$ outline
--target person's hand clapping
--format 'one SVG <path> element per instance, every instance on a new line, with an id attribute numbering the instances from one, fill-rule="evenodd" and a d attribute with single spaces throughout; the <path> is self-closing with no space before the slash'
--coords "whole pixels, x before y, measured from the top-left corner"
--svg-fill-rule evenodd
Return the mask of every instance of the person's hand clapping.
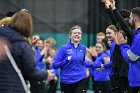
<path id="1" fill-rule="evenodd" d="M 119 45 L 125 43 L 127 43 L 127 37 L 126 39 L 120 31 L 117 35 L 118 46 Z"/>
<path id="2" fill-rule="evenodd" d="M 105 8 L 108 9 L 109 9 L 109 7 L 111 4 L 110 0 L 101 0 L 101 2 L 102 2 L 105 4 Z"/>
<path id="3" fill-rule="evenodd" d="M 110 57 L 104 57 L 103 59 L 105 63 L 109 63 L 110 61 Z"/>
<path id="4" fill-rule="evenodd" d="M 51 71 L 53 70 L 47 70 L 48 76 L 47 77 L 47 81 L 49 81 L 53 80 L 55 76 L 53 72 Z"/>
<path id="5" fill-rule="evenodd" d="M 73 56 L 68 56 L 67 60 L 70 61 L 72 57 Z"/>

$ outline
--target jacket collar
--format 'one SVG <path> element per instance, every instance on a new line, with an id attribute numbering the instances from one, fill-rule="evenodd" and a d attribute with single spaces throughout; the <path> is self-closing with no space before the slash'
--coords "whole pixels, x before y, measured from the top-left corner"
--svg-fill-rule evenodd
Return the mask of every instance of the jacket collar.
<path id="1" fill-rule="evenodd" d="M 68 43 L 69 47 L 70 46 L 74 48 L 75 48 L 74 45 L 74 43 L 70 41 Z M 79 43 L 77 47 L 79 47 L 80 43 Z"/>
<path id="2" fill-rule="evenodd" d="M 104 52 L 104 51 L 100 53 L 97 55 L 100 56 L 105 53 Z"/>
<path id="3" fill-rule="evenodd" d="M 140 27 L 135 31 L 135 35 L 140 34 Z"/>

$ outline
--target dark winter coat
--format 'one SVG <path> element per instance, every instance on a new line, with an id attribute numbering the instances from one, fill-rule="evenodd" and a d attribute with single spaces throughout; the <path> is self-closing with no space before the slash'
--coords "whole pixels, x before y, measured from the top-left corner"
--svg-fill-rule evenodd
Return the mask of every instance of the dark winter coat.
<path id="1" fill-rule="evenodd" d="M 35 69 L 35 58 L 34 54 L 30 45 L 24 38 L 24 37 L 14 30 L 9 27 L 5 26 L 6 27 L 0 27 L 0 37 L 4 37 L 6 39 L 10 42 L 10 47 L 9 47 L 13 57 L 16 62 L 16 63 L 21 71 L 24 78 L 26 80 L 33 81 L 31 80 L 37 81 L 41 81 L 47 78 L 47 73 L 48 72 Z M 19 78 L 17 74 L 13 68 L 10 62 L 10 61 L 7 56 L 1 60 L 0 61 L 0 93 L 25 93 L 23 89 L 23 87 Z"/>

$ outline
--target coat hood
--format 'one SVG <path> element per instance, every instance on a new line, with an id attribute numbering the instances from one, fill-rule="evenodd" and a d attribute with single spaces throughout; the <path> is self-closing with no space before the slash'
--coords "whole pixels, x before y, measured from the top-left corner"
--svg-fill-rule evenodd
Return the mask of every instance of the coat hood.
<path id="1" fill-rule="evenodd" d="M 4 37 L 5 38 L 10 42 L 12 43 L 13 42 L 26 41 L 22 35 L 20 33 L 16 32 L 17 31 L 7 26 L 3 26 L 1 27 L 0 28 L 0 37 Z"/>

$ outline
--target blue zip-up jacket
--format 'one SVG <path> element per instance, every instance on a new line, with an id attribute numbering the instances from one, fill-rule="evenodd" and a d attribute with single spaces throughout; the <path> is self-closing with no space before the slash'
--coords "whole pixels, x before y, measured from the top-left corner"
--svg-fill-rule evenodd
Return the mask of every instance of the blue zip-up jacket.
<path id="1" fill-rule="evenodd" d="M 92 60 L 93 62 L 86 63 L 86 66 L 91 68 L 89 68 L 90 76 L 94 77 L 94 69 L 92 68 L 100 68 L 101 67 L 101 63 L 99 63 L 95 62 L 98 57 L 99 56 L 92 56 Z M 97 66 L 100 65 L 99 67 Z"/>
<path id="2" fill-rule="evenodd" d="M 128 78 L 128 73 L 129 65 L 123 57 L 121 53 L 121 51 L 119 45 L 118 45 L 113 41 L 111 44 L 110 48 L 111 54 L 110 61 L 111 59 L 110 63 L 106 64 L 104 64 L 105 67 L 109 67 L 112 66 L 112 73 L 111 71 L 110 75 L 113 75 L 117 77 L 123 77 Z"/>
<path id="3" fill-rule="evenodd" d="M 109 74 L 110 76 L 114 74 L 112 66 L 108 68 Z M 108 57 L 112 57 L 111 56 L 110 50 L 106 50 L 105 53 Z M 108 64 L 108 63 L 107 62 L 107 64 Z"/>
<path id="4" fill-rule="evenodd" d="M 106 68 L 109 68 L 110 70 L 110 75 L 113 75 L 114 73 L 114 71 L 112 67 L 113 54 L 115 47 L 116 43 L 113 41 L 112 40 L 110 47 L 110 62 L 106 64 L 104 64 L 105 69 Z"/>
<path id="5" fill-rule="evenodd" d="M 35 51 L 36 59 L 36 67 L 37 69 L 46 70 L 46 66 L 44 62 L 43 64 L 43 60 L 42 62 L 44 56 L 39 54 L 42 52 L 40 51 L 42 50 L 37 47 L 35 47 Z"/>
<path id="6" fill-rule="evenodd" d="M 106 68 L 101 70 L 97 70 L 97 68 L 90 68 L 93 69 L 94 80 L 97 81 L 109 81 L 110 80 L 109 75 L 109 68 Z M 104 64 L 105 63 L 103 58 L 109 56 L 107 55 L 103 52 L 99 54 L 94 64 L 96 63 L 100 64 Z"/>
<path id="7" fill-rule="evenodd" d="M 112 65 L 113 55 L 113 54 L 116 44 L 114 41 L 112 41 L 110 47 L 110 57 L 111 63 Z"/>
<path id="8" fill-rule="evenodd" d="M 91 62 L 85 62 L 86 67 L 87 67 L 100 68 L 101 67 L 101 63 L 94 62 L 90 61 Z"/>
<path id="9" fill-rule="evenodd" d="M 62 83 L 68 84 L 72 84 L 77 82 L 85 78 L 86 78 L 86 66 L 84 60 L 85 62 L 85 58 L 86 48 L 84 45 L 79 44 L 77 48 L 75 48 L 73 43 L 69 42 L 68 43 L 62 46 L 58 52 L 58 54 L 54 57 L 53 66 L 55 68 L 59 68 L 61 69 L 60 74 L 60 78 Z M 72 56 L 71 60 L 69 62 L 68 60 L 68 56 Z"/>
<path id="10" fill-rule="evenodd" d="M 85 62 L 87 68 L 88 66 L 89 68 L 90 75 L 94 77 L 94 69 L 92 68 L 100 68 L 102 63 L 97 62 L 93 62 L 92 60 L 88 62 Z M 94 57 L 97 59 L 98 57 L 99 56 Z"/>
<path id="11" fill-rule="evenodd" d="M 105 55 L 106 54 L 110 57 L 111 54 L 109 49 L 105 51 Z"/>
<path id="12" fill-rule="evenodd" d="M 129 78 L 128 76 L 129 80 L 129 85 L 133 87 L 138 86 L 140 86 L 140 73 L 139 75 L 140 71 L 140 48 L 139 50 L 140 46 L 140 28 L 136 30 L 135 33 L 134 38 L 132 42 L 132 46 L 130 47 L 129 45 L 125 43 L 120 45 L 121 52 L 126 61 L 129 62 Z"/>

